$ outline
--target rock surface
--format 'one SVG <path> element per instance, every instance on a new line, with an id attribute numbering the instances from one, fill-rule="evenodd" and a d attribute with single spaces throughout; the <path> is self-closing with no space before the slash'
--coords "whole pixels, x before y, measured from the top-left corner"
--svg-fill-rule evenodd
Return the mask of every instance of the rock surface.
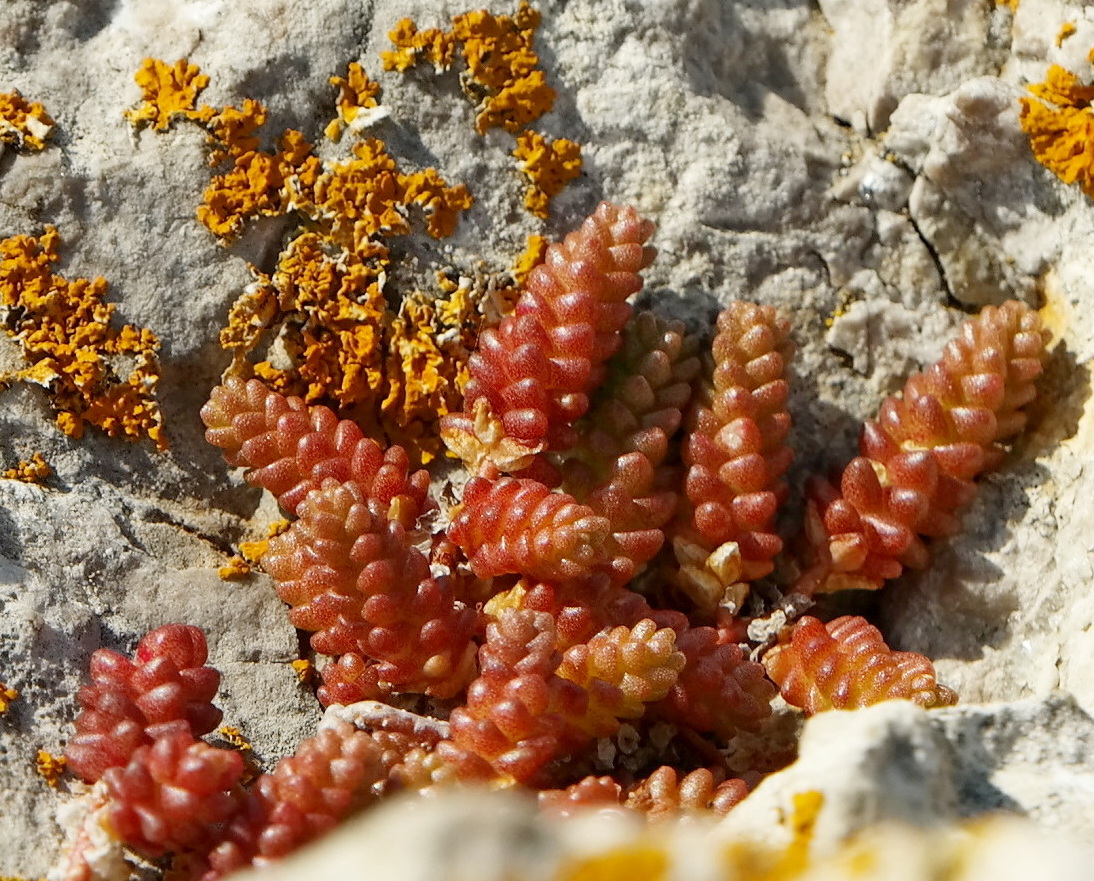
<path id="1" fill-rule="evenodd" d="M 1089 744 L 1089 720 L 1074 703 L 1045 696 L 1061 688 L 1094 713 L 1093 431 L 1088 363 L 1094 354 L 1094 205 L 1035 161 L 1018 126 L 1018 97 L 1056 61 L 1088 77 L 1094 24 L 1084 6 L 1051 0 L 1005 4 L 916 0 L 761 0 L 749 4 L 716 0 L 546 0 L 536 46 L 559 100 L 541 128 L 583 142 L 585 172 L 556 200 L 546 225 L 524 212 L 508 134 L 479 135 L 453 75 L 382 73 L 379 57 L 391 28 L 404 15 L 435 27 L 478 3 L 326 0 L 179 0 L 7 0 L 0 9 L 0 87 L 44 104 L 58 125 L 45 151 L 0 155 L 0 237 L 59 228 L 66 278 L 105 276 L 120 320 L 152 329 L 162 341 L 161 403 L 172 448 L 165 453 L 90 431 L 78 442 L 59 433 L 41 389 L 18 384 L 0 393 L 0 471 L 40 450 L 57 473 L 42 488 L 0 479 L 0 680 L 21 692 L 0 722 L 0 875 L 42 876 L 52 861 L 60 838 L 52 819 L 58 797 L 33 770 L 36 750 L 63 751 L 90 651 L 102 645 L 127 650 L 150 627 L 178 618 L 205 628 L 225 685 L 218 702 L 265 763 L 287 752 L 315 726 L 319 711 L 288 665 L 299 646 L 265 575 L 229 584 L 215 575 L 239 540 L 256 538 L 275 512 L 204 443 L 196 412 L 229 359 L 216 343 L 229 306 L 251 279 L 248 262 L 269 270 L 285 227 L 275 220 L 254 225 L 233 248 L 220 247 L 193 214 L 208 180 L 202 134 L 193 128 L 134 134 L 121 115 L 140 98 L 132 76 L 144 57 L 189 58 L 211 77 L 207 100 L 219 104 L 257 97 L 269 107 L 268 133 L 295 127 L 316 140 L 334 111 L 330 78 L 358 60 L 381 85 L 389 116 L 373 129 L 402 161 L 468 184 L 477 200 L 450 241 L 407 245 L 423 276 L 441 267 L 505 269 L 532 232 L 564 232 L 602 197 L 633 204 L 659 224 L 643 303 L 705 327 L 721 302 L 740 296 L 784 308 L 796 340 L 794 500 L 805 475 L 838 466 L 852 454 L 860 421 L 915 368 L 934 357 L 966 308 L 1014 296 L 1039 303 L 1056 338 L 1034 425 L 1003 469 L 987 478 L 959 537 L 936 544 L 934 564 L 886 589 L 881 613 L 893 645 L 932 656 L 964 706 L 925 716 L 890 706 L 857 720 L 817 719 L 808 736 L 821 739 L 825 727 L 859 726 L 834 759 L 807 772 L 810 787 L 837 786 L 852 762 L 864 770 L 863 791 L 845 790 L 848 803 L 878 796 L 877 818 L 941 819 L 1001 806 L 1088 838 L 1090 783 L 1079 744 Z M 1039 840 L 1026 828 L 1012 839 L 998 831 L 979 852 L 985 866 Z M 926 772 L 918 791 L 888 802 L 877 794 L 909 768 Z M 16 344 L 0 337 L 0 371 L 21 366 Z M 765 810 L 762 787 L 740 812 Z M 529 831 L 529 867 L 536 863 L 538 833 Z M 1077 30 L 1055 45 L 1066 21 Z M 908 761 L 883 762 L 886 748 Z M 442 818 L 452 836 L 467 830 Z"/>
<path id="2" fill-rule="evenodd" d="M 785 819 L 795 814 L 795 800 L 805 793 L 818 793 L 820 804 L 812 826 L 814 852 L 832 853 L 874 824 L 895 822 L 930 827 L 995 811 L 1030 817 L 1043 826 L 1076 835 L 1076 840 L 1089 841 L 1094 831 L 1094 771 L 1086 761 L 1094 734 L 1094 720 L 1069 696 L 1059 692 L 1044 699 L 955 707 L 926 712 L 907 702 L 890 702 L 854 712 L 827 712 L 810 719 L 803 730 L 798 761 L 783 771 L 768 777 L 721 824 L 720 831 L 727 836 L 763 840 L 782 848 L 792 845 L 794 829 Z"/>
<path id="3" fill-rule="evenodd" d="M 1067 881 L 1085 881 L 1094 852 L 1024 821 L 1000 818 L 934 830 L 894 822 L 869 828 L 850 842 L 824 853 L 812 846 L 809 833 L 799 837 L 792 857 L 771 848 L 765 837 L 757 839 L 702 824 L 665 825 L 651 829 L 620 815 L 580 815 L 564 823 L 537 815 L 533 803 L 510 796 L 467 793 L 447 795 L 437 800 L 398 800 L 348 824 L 324 841 L 262 871 L 242 874 L 238 878 L 286 881 L 353 875 L 365 864 L 376 881 L 428 881 L 439 876 L 452 881 L 576 881 L 589 878 L 649 878 L 672 877 L 718 881 L 749 881 L 756 878 L 792 878 L 796 881 L 933 881 L 942 877 L 956 881 L 1018 881 L 1041 876 Z"/>

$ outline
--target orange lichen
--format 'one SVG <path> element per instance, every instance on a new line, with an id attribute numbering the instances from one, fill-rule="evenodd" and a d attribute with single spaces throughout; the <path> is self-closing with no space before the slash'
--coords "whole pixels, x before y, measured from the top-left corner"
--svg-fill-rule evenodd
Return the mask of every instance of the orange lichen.
<path id="1" fill-rule="evenodd" d="M 422 59 L 428 61 L 439 72 L 446 70 L 454 63 L 457 44 L 454 35 L 434 27 L 420 32 L 410 18 L 404 18 L 398 22 L 388 36 L 397 49 L 380 53 L 385 70 L 404 72 Z"/>
<path id="2" fill-rule="evenodd" d="M 204 122 L 209 133 L 210 141 L 216 145 L 209 158 L 210 165 L 217 165 L 228 160 L 236 160 L 257 150 L 259 146 L 259 138 L 254 134 L 267 120 L 267 110 L 262 104 L 247 97 L 240 108 L 228 105 L 209 116 L 207 120 L 197 116 L 191 116 L 195 121 Z"/>
<path id="3" fill-rule="evenodd" d="M 1061 47 L 1064 41 L 1075 33 L 1077 29 L 1076 25 L 1072 22 L 1065 22 L 1061 27 L 1055 38 L 1055 44 L 1057 48 Z"/>
<path id="4" fill-rule="evenodd" d="M 63 756 L 56 756 L 43 749 L 38 749 L 35 764 L 36 771 L 46 782 L 52 788 L 56 788 L 60 778 L 67 766 L 67 759 Z"/>
<path id="5" fill-rule="evenodd" d="M 245 354 L 255 348 L 259 343 L 263 333 L 278 320 L 280 309 L 279 298 L 269 279 L 261 276 L 257 281 L 248 286 L 236 300 L 229 311 L 227 326 L 220 331 L 219 342 L 222 348 L 228 350 L 238 350 L 241 354 Z"/>
<path id="6" fill-rule="evenodd" d="M 53 474 L 53 469 L 45 460 L 40 452 L 35 452 L 29 460 L 22 460 L 14 467 L 0 473 L 0 479 L 11 479 L 31 483 L 40 484 Z"/>
<path id="7" fill-rule="evenodd" d="M 253 755 L 253 746 L 244 736 L 238 727 L 225 725 L 218 728 L 215 733 L 234 750 L 241 754 L 244 764 L 243 775 L 240 782 L 246 786 L 259 776 L 260 771 Z"/>
<path id="8" fill-rule="evenodd" d="M 435 169 L 429 168 L 410 175 L 400 175 L 404 204 L 418 204 L 427 214 L 427 233 L 434 238 L 444 238 L 453 234 L 460 213 L 470 208 L 474 200 L 469 191 L 464 185 L 449 186 Z"/>
<path id="9" fill-rule="evenodd" d="M 411 231 L 404 212 L 406 208 L 405 185 L 394 158 L 388 154 L 382 141 L 370 138 L 355 144 L 353 150 L 354 158 L 347 161 L 330 163 L 315 184 L 315 210 L 307 212 L 326 222 L 329 237 L 344 248 L 356 252 L 367 251 L 369 242 L 375 237 L 385 235 L 405 235 Z"/>
<path id="10" fill-rule="evenodd" d="M 255 373 L 279 390 L 299 394 L 309 401 L 328 399 L 345 408 L 372 398 L 381 389 L 383 355 L 380 345 L 387 306 L 381 287 L 381 264 L 360 259 L 333 245 L 318 233 L 304 232 L 291 241 L 281 254 L 273 276 L 243 295 L 232 309 L 228 326 L 221 336 L 222 346 L 236 348 L 238 361 L 258 344 L 264 331 L 278 328 L 288 362 L 283 368 L 265 361 L 255 365 Z"/>
<path id="11" fill-rule="evenodd" d="M 223 174 L 215 176 L 209 185 L 197 212 L 198 219 L 219 238 L 229 242 L 240 233 L 246 221 L 254 218 L 283 216 L 290 211 L 291 200 L 290 181 L 298 188 L 312 186 L 319 169 L 319 159 L 312 154 L 312 146 L 299 131 L 289 130 L 280 139 L 278 153 L 251 150 L 234 157 L 233 167 Z M 235 147 L 228 144 L 218 148 L 230 156 Z M 243 130 L 237 127 L 232 131 L 239 136 Z"/>
<path id="12" fill-rule="evenodd" d="M 145 58 L 134 77 L 142 92 L 142 102 L 135 107 L 125 112 L 126 119 L 137 128 L 150 126 L 159 131 L 166 131 L 176 119 L 207 118 L 212 115 L 212 108 L 198 108 L 197 97 L 208 84 L 209 78 L 200 72 L 199 68 L 180 58 L 173 66 L 154 58 Z"/>
<path id="13" fill-rule="evenodd" d="M 549 215 L 549 200 L 562 191 L 566 184 L 580 174 L 582 165 L 580 143 L 566 139 L 548 140 L 534 130 L 527 130 L 517 135 L 517 145 L 512 154 L 518 160 L 520 169 L 530 181 L 524 195 L 524 203 L 529 212 L 544 219 Z"/>
<path id="14" fill-rule="evenodd" d="M 458 47 L 467 66 L 460 80 L 464 93 L 477 105 L 476 130 L 481 134 L 496 126 L 518 136 L 513 154 L 530 182 L 524 194 L 525 207 L 533 214 L 546 218 L 550 199 L 581 171 L 580 144 L 567 139 L 550 140 L 526 127 L 552 108 L 556 92 L 548 85 L 533 46 L 534 33 L 540 22 L 540 13 L 523 0 L 515 16 L 497 15 L 481 10 L 454 16 L 450 33 L 435 28 L 419 31 L 412 20 L 403 18 L 389 36 L 396 50 L 382 53 L 385 69 L 403 72 L 421 60 L 429 61 L 440 72 L 453 65 Z"/>
<path id="15" fill-rule="evenodd" d="M 9 708 L 11 703 L 19 697 L 19 691 L 8 686 L 0 681 L 0 714 L 6 713 Z"/>
<path id="16" fill-rule="evenodd" d="M 257 564 L 268 549 L 268 539 L 251 542 L 244 542 L 240 543 L 240 554 L 245 561 L 252 565 Z"/>
<path id="17" fill-rule="evenodd" d="M 556 93 L 547 83 L 533 47 L 534 33 L 540 22 L 540 13 L 523 0 L 515 16 L 495 15 L 484 10 L 469 12 L 453 18 L 450 33 L 433 28 L 419 32 L 412 20 L 402 19 L 388 35 L 396 49 L 382 54 L 385 69 L 403 72 L 421 60 L 429 61 L 439 71 L 447 70 L 454 62 L 456 46 L 460 48 L 467 70 L 461 81 L 464 92 L 477 106 L 475 126 L 480 135 L 492 127 L 500 127 L 512 133 L 517 132 L 551 109 Z"/>
<path id="18" fill-rule="evenodd" d="M 792 795 L 792 812 L 788 823 L 793 837 L 779 861 L 778 869 L 792 876 L 805 870 L 810 862 L 809 856 L 815 834 L 816 825 L 825 800 L 822 792 L 814 790 L 803 791 Z"/>
<path id="19" fill-rule="evenodd" d="M 133 439 L 148 435 L 161 450 L 167 447 L 160 411 L 153 395 L 160 376 L 156 356 L 160 340 L 149 330 L 127 325 L 118 328 L 111 324 L 115 306 L 104 302 L 108 283 L 102 278 L 69 281 L 51 271 L 58 258 L 59 234 L 51 227 L 40 237 L 16 236 L 0 241 L 0 305 L 4 310 L 2 329 L 20 344 L 31 369 L 0 377 L 0 385 L 19 379 L 34 382 L 48 388 L 57 412 L 57 425 L 69 436 L 80 437 L 86 423 L 98 426 L 108 434 Z"/>
<path id="20" fill-rule="evenodd" d="M 354 62 L 349 64 L 346 77 L 331 77 L 329 82 L 340 90 L 336 103 L 338 116 L 328 124 L 324 133 L 330 140 L 338 141 L 346 128 L 355 133 L 377 119 L 387 115 L 380 106 L 378 99 L 380 88 L 379 84 L 369 79 L 360 64 Z"/>
<path id="21" fill-rule="evenodd" d="M 228 563 L 218 569 L 218 575 L 222 580 L 229 581 L 241 580 L 252 572 L 252 567 L 241 555 L 231 557 Z"/>
<path id="22" fill-rule="evenodd" d="M 315 666 L 310 660 L 304 659 L 296 659 L 289 663 L 296 674 L 298 681 L 303 684 L 311 682 L 315 676 Z"/>
<path id="23" fill-rule="evenodd" d="M 1021 97 L 1020 125 L 1030 138 L 1031 147 L 1036 158 L 1067 184 L 1078 182 L 1086 195 L 1094 198 L 1094 113 L 1090 107 L 1094 95 L 1094 86 L 1082 84 L 1073 72 L 1054 64 L 1048 70 L 1045 81 L 1027 86 L 1034 98 Z"/>
<path id="24" fill-rule="evenodd" d="M 274 151 L 261 151 L 256 133 L 265 120 L 265 107 L 247 98 L 239 109 L 196 107 L 197 96 L 209 81 L 191 65 L 147 62 L 139 75 L 147 102 L 128 115 L 133 124 L 184 116 L 202 125 L 210 135 L 212 165 L 230 164 L 213 178 L 198 209 L 198 219 L 225 243 L 234 240 L 250 220 L 260 217 L 292 217 L 301 224 L 279 256 L 273 274 L 259 273 L 233 306 L 219 342 L 235 356 L 234 372 L 252 372 L 277 390 L 354 411 L 355 417 L 401 439 L 429 434 L 421 428 L 448 411 L 480 318 L 466 290 L 432 303 L 423 295 L 412 299 L 397 313 L 392 312 L 382 287 L 390 264 L 388 237 L 411 234 L 413 215 L 423 212 L 426 233 L 438 239 L 453 234 L 459 215 L 474 201 L 465 185 L 451 185 L 433 168 L 405 173 L 378 138 L 356 141 L 349 158 L 321 160 L 302 132 L 286 130 Z M 379 85 L 369 80 L 360 64 L 350 64 L 346 76 L 330 79 L 339 88 L 338 117 L 327 132 L 332 138 L 357 127 L 379 108 Z M 238 577 L 257 561 L 244 556 L 226 566 L 225 576 Z M 247 367 L 248 356 L 265 345 L 266 357 Z M 429 459 L 436 451 L 427 448 L 420 457 Z"/>
<path id="25" fill-rule="evenodd" d="M 442 448 L 434 425 L 441 416 L 459 409 L 463 387 L 467 378 L 467 360 L 476 340 L 479 317 L 468 287 L 459 285 L 445 297 L 434 298 L 419 292 L 404 298 L 399 313 L 390 325 L 384 374 L 388 393 L 380 405 L 387 434 L 400 445 L 417 447 L 422 463 L 430 462 Z"/>
<path id="26" fill-rule="evenodd" d="M 216 734 L 218 735 L 233 748 L 241 752 L 249 752 L 253 750 L 252 744 L 245 738 L 239 728 L 234 726 L 223 725 L 216 730 Z"/>
<path id="27" fill-rule="evenodd" d="M 36 151 L 44 149 L 46 140 L 51 134 L 55 124 L 53 119 L 47 114 L 42 104 L 35 102 L 27 102 L 17 90 L 0 94 L 0 148 L 4 144 L 11 144 L 21 149 Z"/>
<path id="28" fill-rule="evenodd" d="M 515 262 L 511 270 L 511 274 L 518 285 L 523 285 L 530 272 L 544 260 L 549 242 L 545 236 L 534 234 L 528 236 L 525 249 Z"/>
<path id="29" fill-rule="evenodd" d="M 604 853 L 572 859 L 560 867 L 556 875 L 556 881 L 629 881 L 634 878 L 643 881 L 661 881 L 670 875 L 670 859 L 665 849 L 636 843 L 618 847 Z"/>
<path id="30" fill-rule="evenodd" d="M 242 579 L 259 567 L 261 559 L 269 549 L 269 539 L 284 532 L 289 527 L 289 520 L 281 519 L 269 524 L 267 528 L 267 538 L 259 540 L 239 543 L 239 554 L 231 557 L 227 564 L 218 570 L 219 577 L 224 580 L 231 581 Z"/>

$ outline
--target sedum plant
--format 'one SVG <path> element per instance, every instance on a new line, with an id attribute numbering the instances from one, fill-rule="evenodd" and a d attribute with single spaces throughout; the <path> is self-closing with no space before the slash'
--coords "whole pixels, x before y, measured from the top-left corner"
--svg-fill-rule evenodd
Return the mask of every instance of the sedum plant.
<path id="1" fill-rule="evenodd" d="M 859 453 L 836 482 L 815 481 L 809 490 L 803 537 L 785 543 L 777 522 L 789 461 L 789 324 L 770 307 L 734 301 L 721 313 L 705 369 L 699 343 L 681 324 L 633 308 L 654 227 L 632 209 L 604 203 L 530 273 L 512 314 L 480 335 L 462 410 L 441 419 L 441 436 L 469 473 L 458 504 L 443 511 L 401 447 L 383 448 L 351 421 L 242 377 L 225 378 L 201 411 L 209 439 L 255 485 L 273 492 L 292 523 L 269 543 L 262 563 L 322 665 L 318 697 L 329 709 L 320 733 L 248 786 L 238 756 L 200 740 L 220 719 L 211 702 L 218 683 L 199 631 L 173 624 L 148 634 L 133 658 L 97 651 L 67 756 L 75 772 L 93 785 L 82 834 L 71 847 L 71 879 L 96 875 L 89 840 L 101 835 L 143 856 L 182 855 L 190 875 L 211 881 L 244 866 L 263 866 L 329 829 L 341 816 L 395 790 L 427 790 L 457 782 L 538 789 L 544 810 L 566 812 L 584 807 L 639 812 L 652 818 L 731 809 L 786 751 L 757 752 L 777 694 L 806 714 L 900 698 L 935 707 L 955 700 L 924 656 L 889 649 L 878 630 L 860 617 L 790 619 L 770 644 L 749 640 L 750 623 L 774 607 L 794 618 L 822 592 L 877 586 L 926 560 L 926 539 L 953 534 L 979 474 L 1000 462 L 1008 442 L 1023 428 L 1047 342 L 1036 313 L 1016 301 L 987 309 L 964 325 L 936 364 L 915 375 L 863 430 Z M 751 769 L 741 773 L 734 747 L 752 742 Z"/>

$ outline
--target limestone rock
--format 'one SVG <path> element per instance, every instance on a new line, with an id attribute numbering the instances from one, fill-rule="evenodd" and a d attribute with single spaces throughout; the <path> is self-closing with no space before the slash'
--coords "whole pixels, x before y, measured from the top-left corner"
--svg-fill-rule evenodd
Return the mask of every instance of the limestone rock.
<path id="1" fill-rule="evenodd" d="M 947 739 L 953 758 L 953 779 L 962 815 L 970 816 L 996 811 L 1020 813 L 1047 827 L 1073 836 L 1075 840 L 1090 841 L 1094 831 L 1094 773 L 1087 759 L 1094 744 L 1094 721 L 1067 693 L 1056 693 L 1044 699 L 1029 699 L 1006 704 L 972 705 L 947 708 L 928 714 L 932 727 Z"/>
<path id="2" fill-rule="evenodd" d="M 790 846 L 795 834 L 794 814 L 811 809 L 812 848 L 815 853 L 832 853 L 855 834 L 878 823 L 899 821 L 925 826 L 941 823 L 958 816 L 958 798 L 953 781 L 952 758 L 945 739 L 932 727 L 925 712 L 908 701 L 890 701 L 858 711 L 832 711 L 816 715 L 807 722 L 801 738 L 798 759 L 786 769 L 768 777 L 720 823 L 720 833 L 731 839 L 742 838 L 764 841 L 779 850 Z M 812 808 L 802 808 L 802 799 L 812 800 Z"/>
<path id="3" fill-rule="evenodd" d="M 821 10 L 835 32 L 827 67 L 826 95 L 831 112 L 863 131 L 877 133 L 885 129 L 891 113 L 906 94 L 917 93 L 938 94 L 990 69 L 1001 59 L 1004 48 L 1000 13 L 980 3 L 939 0 L 870 0 L 864 3 L 847 0 L 821 0 Z"/>
<path id="4" fill-rule="evenodd" d="M 532 802 L 508 794 L 467 792 L 425 801 L 398 800 L 346 825 L 328 838 L 271 867 L 237 876 L 248 881 L 304 881 L 311 878 L 352 876 L 364 866 L 375 881 L 573 881 L 590 877 L 675 878 L 745 881 L 759 877 L 783 877 L 803 881 L 933 881 L 941 877 L 958 881 L 1019 881 L 1042 876 L 1065 881 L 1085 881 L 1093 854 L 1088 848 L 1056 838 L 1033 825 L 1012 819 L 995 819 L 963 827 L 927 830 L 900 823 L 869 829 L 828 856 L 802 849 L 776 850 L 763 842 L 705 824 L 649 827 L 618 814 L 583 814 L 562 823 L 537 817 Z M 808 832 L 798 841 L 808 847 Z"/>

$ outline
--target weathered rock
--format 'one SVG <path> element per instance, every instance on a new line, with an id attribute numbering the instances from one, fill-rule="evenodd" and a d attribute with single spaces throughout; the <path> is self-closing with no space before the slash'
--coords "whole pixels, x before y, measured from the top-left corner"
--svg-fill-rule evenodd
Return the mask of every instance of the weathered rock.
<path id="1" fill-rule="evenodd" d="M 238 878 L 289 881 L 351 875 L 365 865 L 376 881 L 471 881 L 546 881 L 619 876 L 637 879 L 668 877 L 737 881 L 766 877 L 794 878 L 798 881 L 933 881 L 941 877 L 958 881 L 1020 881 L 1041 876 L 1067 881 L 1086 881 L 1093 853 L 1087 848 L 1059 839 L 1029 823 L 999 818 L 964 827 L 929 830 L 896 823 L 869 830 L 827 856 L 809 852 L 809 829 L 800 830 L 795 847 L 785 850 L 702 823 L 648 828 L 628 817 L 588 813 L 562 823 L 538 817 L 531 802 L 507 794 L 467 792 L 425 801 L 400 800 L 380 808 L 281 863 L 257 873 L 240 874 Z"/>
<path id="2" fill-rule="evenodd" d="M 936 93 L 948 91 L 968 79 L 991 70 L 1005 58 L 1005 24 L 1000 11 L 978 3 L 935 0 L 870 0 L 864 3 L 851 0 L 822 0 L 820 8 L 835 32 L 827 67 L 826 95 L 831 112 L 865 133 L 885 130 L 892 112 L 903 97 L 912 93 Z"/>
<path id="3" fill-rule="evenodd" d="M 720 833 L 731 839 L 740 838 L 765 841 L 778 850 L 791 846 L 797 825 L 789 818 L 806 811 L 813 836 L 812 847 L 819 853 L 832 853 L 859 831 L 882 822 L 904 822 L 925 826 L 943 823 L 958 817 L 958 799 L 953 780 L 952 757 L 945 738 L 931 725 L 925 712 L 908 701 L 892 701 L 862 710 L 822 712 L 808 721 L 803 731 L 797 761 L 782 772 L 769 776 L 721 822 Z"/>
<path id="4" fill-rule="evenodd" d="M 952 756 L 953 782 L 957 789 L 960 812 L 967 817 L 994 811 L 1018 812 L 1049 828 L 1075 836 L 1075 840 L 1090 841 L 1094 831 L 1094 773 L 1087 760 L 1094 746 L 1094 721 L 1068 694 L 1058 692 L 1045 699 L 1030 699 L 1007 704 L 970 705 L 943 709 L 929 714 L 930 725 L 947 739 Z"/>

